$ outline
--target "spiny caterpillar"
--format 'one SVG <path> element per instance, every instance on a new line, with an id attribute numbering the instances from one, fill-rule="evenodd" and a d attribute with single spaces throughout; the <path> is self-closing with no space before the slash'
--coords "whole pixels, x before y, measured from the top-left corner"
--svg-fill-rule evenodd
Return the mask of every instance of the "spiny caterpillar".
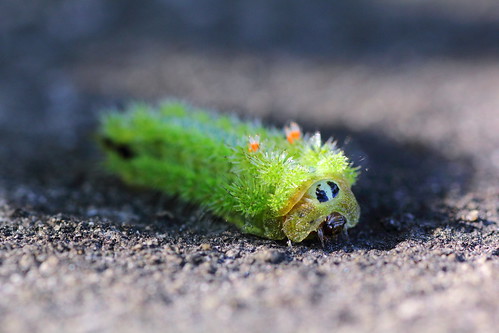
<path id="1" fill-rule="evenodd" d="M 324 238 L 355 226 L 359 221 L 360 209 L 351 189 L 358 175 L 358 168 L 353 167 L 342 151 L 330 140 L 322 143 L 319 131 L 312 135 L 303 135 L 297 123 L 292 123 L 283 131 L 266 128 L 255 122 L 245 122 L 233 116 L 204 111 L 177 101 L 166 101 L 154 107 L 139 103 L 131 105 L 124 113 L 110 112 L 102 117 L 99 137 L 107 157 L 106 163 L 110 170 L 119 174 L 127 183 L 153 188 L 198 204 L 239 227 L 244 232 L 275 240 L 287 239 L 293 242 L 299 242 L 316 234 L 324 245 Z"/>

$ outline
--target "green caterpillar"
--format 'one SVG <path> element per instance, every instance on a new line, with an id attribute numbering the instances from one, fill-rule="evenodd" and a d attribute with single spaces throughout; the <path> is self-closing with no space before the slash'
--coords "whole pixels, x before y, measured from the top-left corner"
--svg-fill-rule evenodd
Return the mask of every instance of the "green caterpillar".
<path id="1" fill-rule="evenodd" d="M 353 167 L 342 151 L 330 140 L 322 144 L 320 133 L 303 136 L 297 124 L 292 123 L 282 131 L 264 127 L 256 122 L 244 122 L 234 116 L 223 115 L 198 109 L 179 101 L 166 101 L 155 107 L 139 103 L 131 105 L 124 113 L 114 112 L 107 113 L 102 117 L 99 137 L 107 157 L 106 164 L 110 170 L 119 174 L 128 183 L 157 189 L 172 195 L 179 195 L 183 200 L 196 203 L 239 227 L 242 231 L 275 240 L 287 239 L 293 242 L 300 242 L 310 236 L 317 235 L 323 244 L 325 237 L 355 226 L 359 221 L 360 209 L 351 188 L 358 176 L 358 168 Z"/>

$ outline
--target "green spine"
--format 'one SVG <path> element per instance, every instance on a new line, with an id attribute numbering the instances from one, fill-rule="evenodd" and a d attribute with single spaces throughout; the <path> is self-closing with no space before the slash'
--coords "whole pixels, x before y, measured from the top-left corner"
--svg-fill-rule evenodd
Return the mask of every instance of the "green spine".
<path id="1" fill-rule="evenodd" d="M 131 105 L 125 112 L 111 112 L 103 115 L 100 133 L 102 145 L 107 154 L 107 167 L 120 175 L 127 183 L 149 187 L 179 196 L 186 201 L 197 203 L 238 226 L 244 231 L 272 239 L 288 238 L 294 241 L 302 241 L 315 227 L 298 232 L 296 227 L 287 233 L 283 225 L 286 214 L 292 207 L 293 200 L 297 200 L 297 192 L 302 192 L 315 181 L 322 179 L 337 179 L 347 193 L 356 180 L 358 172 L 331 140 L 323 144 L 318 133 L 290 144 L 282 131 L 265 128 L 257 122 L 244 122 L 233 116 L 204 111 L 179 101 L 166 101 L 155 107 L 139 103 Z M 248 149 L 249 137 L 259 136 L 259 149 L 255 152 Z M 343 206 L 353 207 L 358 204 L 345 196 Z M 357 223 L 353 217 L 350 227 Z"/>

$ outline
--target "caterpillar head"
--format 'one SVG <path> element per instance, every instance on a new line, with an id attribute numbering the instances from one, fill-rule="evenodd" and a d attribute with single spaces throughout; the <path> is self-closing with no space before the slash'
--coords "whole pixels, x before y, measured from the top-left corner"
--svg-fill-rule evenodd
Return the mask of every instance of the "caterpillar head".
<path id="1" fill-rule="evenodd" d="M 299 242 L 305 239 L 312 233 L 317 233 L 321 241 L 323 236 L 327 237 L 338 233 L 354 226 L 358 223 L 360 212 L 360 208 L 350 188 L 350 185 L 344 177 L 337 175 L 314 181 L 303 188 L 294 198 L 292 204 L 289 209 L 284 215 L 283 230 L 287 237 L 294 242 Z"/>

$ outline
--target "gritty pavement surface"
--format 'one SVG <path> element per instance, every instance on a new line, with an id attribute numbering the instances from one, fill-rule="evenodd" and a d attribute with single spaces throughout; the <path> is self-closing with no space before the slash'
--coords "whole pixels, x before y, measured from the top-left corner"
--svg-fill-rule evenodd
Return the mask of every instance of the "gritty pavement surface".
<path id="1" fill-rule="evenodd" d="M 408 1 L 403 6 L 395 1 L 332 3 L 322 0 L 310 7 L 297 1 L 212 1 L 198 5 L 191 1 L 112 2 L 96 0 L 81 2 L 39 1 L 24 5 L 12 0 L 0 3 L 0 163 L 0 332 L 125 332 L 148 331 L 195 332 L 495 332 L 499 324 L 499 85 L 499 9 L 495 1 Z M 346 238 L 332 241 L 322 248 L 316 240 L 292 245 L 246 235 L 196 207 L 153 191 L 128 187 L 100 167 L 101 157 L 92 140 L 100 111 L 137 99 L 153 101 L 170 96 L 184 98 L 196 105 L 263 119 L 267 123 L 280 127 L 292 118 L 309 130 L 336 137 L 364 172 L 354 189 L 362 208 L 362 221 Z"/>

